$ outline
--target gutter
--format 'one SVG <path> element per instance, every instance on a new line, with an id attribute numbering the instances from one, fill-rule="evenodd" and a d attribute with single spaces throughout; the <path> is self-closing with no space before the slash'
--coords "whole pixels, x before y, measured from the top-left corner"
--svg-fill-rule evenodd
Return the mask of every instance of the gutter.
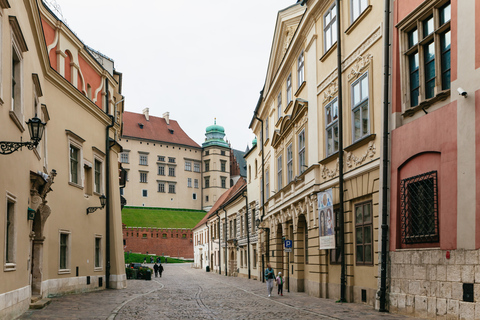
<path id="1" fill-rule="evenodd" d="M 105 220 L 106 224 L 106 276 L 106 289 L 110 288 L 110 282 L 109 284 L 110 276 L 110 269 L 111 265 L 110 256 L 110 206 L 112 194 L 110 191 L 110 149 L 111 149 L 109 133 L 110 129 L 114 126 L 115 119 L 113 115 L 108 114 L 108 104 L 109 98 L 108 83 L 108 79 L 107 77 L 105 91 L 106 89 L 106 104 L 105 108 L 107 113 L 111 120 L 111 124 L 107 125 L 106 130 L 106 195 L 106 216 Z"/>
<path id="2" fill-rule="evenodd" d="M 222 210 L 223 209 L 225 213 L 225 229 L 224 233 L 225 243 L 225 276 L 228 276 L 227 263 L 227 254 L 228 256 L 227 247 L 227 237 L 228 229 L 227 216 L 227 212 L 225 208 L 223 206 Z"/>
<path id="3" fill-rule="evenodd" d="M 247 253 L 248 275 L 248 279 L 251 279 L 250 259 L 250 236 L 249 238 L 250 231 L 248 227 L 249 226 L 248 221 L 248 215 L 249 217 L 248 208 L 248 195 L 246 195 L 246 192 L 243 192 L 242 195 L 245 198 L 246 202 L 246 214 L 245 214 L 247 229 Z M 252 225 L 254 222 L 255 221 L 252 221 Z"/>
<path id="4" fill-rule="evenodd" d="M 219 247 L 219 265 L 218 263 L 219 269 L 219 273 L 221 276 L 221 271 L 220 254 L 221 246 L 220 227 L 220 217 L 218 213 L 218 211 L 216 211 L 215 214 L 217 216 L 218 220 L 218 231 Z"/>

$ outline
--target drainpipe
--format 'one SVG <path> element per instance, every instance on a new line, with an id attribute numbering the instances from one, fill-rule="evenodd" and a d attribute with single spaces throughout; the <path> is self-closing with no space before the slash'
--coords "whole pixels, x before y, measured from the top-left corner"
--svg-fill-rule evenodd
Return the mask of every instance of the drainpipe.
<path id="1" fill-rule="evenodd" d="M 218 251 L 219 253 L 218 257 L 219 261 L 218 268 L 219 268 L 218 272 L 221 276 L 221 268 L 220 255 L 221 245 L 220 228 L 220 217 L 218 213 L 218 211 L 216 211 L 215 214 L 217 216 L 218 220 L 218 231 L 219 249 Z"/>
<path id="2" fill-rule="evenodd" d="M 225 229 L 224 233 L 225 243 L 225 276 L 228 276 L 227 261 L 227 254 L 228 256 L 227 247 L 227 235 L 228 229 L 227 216 L 227 212 L 223 206 L 222 210 L 223 209 L 225 213 Z"/>
<path id="3" fill-rule="evenodd" d="M 385 14 L 384 18 L 385 22 L 384 57 L 384 107 L 383 130 L 383 164 L 382 203 L 382 223 L 381 228 L 382 232 L 381 245 L 381 256 L 380 307 L 379 312 L 387 312 L 386 305 L 386 293 L 387 261 L 387 253 L 388 231 L 389 227 L 387 222 L 388 216 L 388 208 L 387 204 L 388 196 L 388 175 L 389 163 L 388 158 L 389 120 L 389 98 L 390 52 L 390 0 L 385 0 Z"/>
<path id="4" fill-rule="evenodd" d="M 346 272 L 345 249 L 345 243 L 344 236 L 345 238 L 344 217 L 344 192 L 343 155 L 343 121 L 342 88 L 342 66 L 341 43 L 341 35 L 340 0 L 337 0 L 336 6 L 337 32 L 337 63 L 338 85 L 338 112 L 339 134 L 339 192 L 340 212 L 339 216 L 340 232 L 341 236 L 340 239 L 341 261 L 341 291 L 340 302 L 346 302 Z"/>
<path id="5" fill-rule="evenodd" d="M 108 114 L 109 102 L 109 94 L 108 79 L 106 79 L 106 88 L 105 86 L 106 94 L 106 102 L 105 111 L 110 118 L 111 124 L 107 125 L 106 130 L 106 195 L 106 219 L 105 217 L 106 225 L 106 289 L 110 288 L 110 282 L 109 284 L 111 262 L 110 259 L 110 205 L 111 201 L 110 182 L 110 140 L 109 133 L 110 129 L 114 126 L 115 119 L 113 115 Z"/>
<path id="6" fill-rule="evenodd" d="M 205 224 L 207 229 L 207 235 L 208 239 L 207 244 L 207 258 L 209 262 L 208 264 L 209 268 L 211 268 L 210 263 L 211 263 L 210 258 L 210 242 L 211 236 L 209 231 L 208 222 L 208 220 Z"/>
<path id="7" fill-rule="evenodd" d="M 249 234 L 250 232 L 248 226 L 248 196 L 246 190 L 245 191 L 242 195 L 245 198 L 246 202 L 246 212 L 245 217 L 247 229 L 247 255 L 248 273 L 248 279 L 252 278 L 251 277 L 250 260 L 250 239 Z M 252 221 L 252 223 L 253 225 L 254 221 Z"/>

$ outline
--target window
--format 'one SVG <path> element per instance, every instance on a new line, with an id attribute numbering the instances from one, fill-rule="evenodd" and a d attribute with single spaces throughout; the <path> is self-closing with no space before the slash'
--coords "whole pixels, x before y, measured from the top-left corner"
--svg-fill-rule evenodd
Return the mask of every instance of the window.
<path id="1" fill-rule="evenodd" d="M 198 188 L 199 186 L 199 180 L 198 179 L 194 179 L 194 188 Z"/>
<path id="2" fill-rule="evenodd" d="M 293 159 L 292 144 L 290 144 L 287 148 L 287 183 L 290 183 L 293 179 Z"/>
<path id="3" fill-rule="evenodd" d="M 200 163 L 195 162 L 194 165 L 194 172 L 200 172 Z"/>
<path id="4" fill-rule="evenodd" d="M 197 200 L 197 195 L 198 194 L 194 193 L 192 195 L 193 200 Z"/>
<path id="5" fill-rule="evenodd" d="M 191 164 L 191 162 L 190 161 L 186 161 L 185 164 L 185 170 L 188 171 L 192 171 Z"/>
<path id="6" fill-rule="evenodd" d="M 423 174 L 401 180 L 400 186 L 401 200 L 401 229 L 402 243 L 406 244 L 427 243 L 439 242 L 438 200 L 438 189 L 437 170 Z"/>
<path id="7" fill-rule="evenodd" d="M 144 197 L 148 197 L 148 190 L 143 189 L 142 192 L 142 196 Z"/>
<path id="8" fill-rule="evenodd" d="M 269 139 L 269 117 L 267 116 L 265 120 L 265 141 Z"/>
<path id="9" fill-rule="evenodd" d="M 163 165 L 159 165 L 158 168 L 158 175 L 160 175 L 164 176 L 165 174 L 165 166 Z"/>
<path id="10" fill-rule="evenodd" d="M 192 186 L 192 179 L 191 178 L 187 178 L 187 187 L 191 188 Z"/>
<path id="11" fill-rule="evenodd" d="M 169 174 L 167 175 L 174 177 L 175 177 L 175 167 L 170 167 L 168 168 Z"/>
<path id="12" fill-rule="evenodd" d="M 95 268 L 101 268 L 102 266 L 102 262 L 101 264 L 102 259 L 101 248 L 101 239 L 100 237 L 96 237 L 95 240 Z"/>
<path id="13" fill-rule="evenodd" d="M 175 184 L 169 183 L 169 193 L 170 193 L 174 194 L 175 192 Z"/>
<path id="14" fill-rule="evenodd" d="M 140 172 L 140 183 L 147 183 L 147 172 Z"/>
<path id="15" fill-rule="evenodd" d="M 94 162 L 94 166 L 95 174 L 94 172 L 95 177 L 94 179 L 95 187 L 94 191 L 99 194 L 101 193 L 101 189 L 102 171 L 102 162 L 98 161 L 100 160 L 95 159 Z"/>
<path id="16" fill-rule="evenodd" d="M 226 152 L 223 150 L 221 150 L 221 155 L 224 156 L 226 155 Z"/>
<path id="17" fill-rule="evenodd" d="M 22 76 L 23 72 L 22 67 L 22 56 L 18 46 L 15 40 L 12 45 L 12 74 L 11 102 L 12 110 L 18 121 L 22 122 L 23 116 L 23 108 L 22 106 L 23 102 L 22 93 L 23 81 Z"/>
<path id="18" fill-rule="evenodd" d="M 304 81 L 304 52 L 302 51 L 297 60 L 297 73 L 298 83 L 298 87 L 300 87 Z"/>
<path id="19" fill-rule="evenodd" d="M 341 263 L 341 248 L 340 243 L 341 239 L 340 226 L 340 210 L 338 209 L 334 209 L 335 221 L 334 219 L 335 228 L 334 226 L 335 238 L 335 249 L 330 250 L 330 262 L 333 264 L 337 264 Z"/>
<path id="20" fill-rule="evenodd" d="M 59 269 L 62 270 L 70 272 L 69 271 L 69 260 L 70 251 L 69 253 L 70 241 L 70 236 L 69 232 L 60 231 L 60 242 L 59 263 Z"/>
<path id="21" fill-rule="evenodd" d="M 8 193 L 7 196 L 6 216 L 5 227 L 5 261 L 7 269 L 15 269 L 16 257 L 16 239 L 15 235 L 16 227 L 15 210 L 16 198 Z"/>
<path id="22" fill-rule="evenodd" d="M 120 162 L 123 163 L 129 163 L 129 153 L 127 152 L 122 152 L 120 155 Z"/>
<path id="23" fill-rule="evenodd" d="M 206 202 L 209 202 L 209 196 L 206 196 L 205 199 Z"/>
<path id="24" fill-rule="evenodd" d="M 338 103 L 337 99 L 335 99 L 325 106 L 326 131 L 326 151 L 327 157 L 337 152 L 339 148 L 339 140 L 338 117 Z"/>
<path id="25" fill-rule="evenodd" d="M 287 91 L 287 106 L 292 100 L 292 87 L 291 74 L 288 75 L 286 83 Z"/>
<path id="26" fill-rule="evenodd" d="M 283 166 L 282 160 L 282 156 L 279 156 L 277 159 L 277 193 L 281 188 L 282 190 L 283 185 L 282 180 L 282 164 Z"/>
<path id="27" fill-rule="evenodd" d="M 205 156 L 208 156 L 209 155 L 209 151 L 207 151 L 209 150 L 205 151 Z"/>
<path id="28" fill-rule="evenodd" d="M 408 82 L 408 95 L 410 107 L 415 107 L 425 100 L 435 97 L 435 93 L 444 90 L 450 89 L 450 57 L 451 35 L 450 29 L 451 9 L 450 1 L 438 9 L 432 8 L 421 13 L 423 18 L 430 11 L 432 13 L 422 20 L 418 20 L 404 29 L 406 50 L 405 51 L 406 62 L 408 66 Z M 439 58 L 439 62 L 434 61 Z"/>
<path id="29" fill-rule="evenodd" d="M 305 130 L 304 130 L 298 135 L 299 147 L 299 172 L 302 173 L 303 173 L 306 166 L 305 163 Z"/>
<path id="30" fill-rule="evenodd" d="M 169 157 L 168 160 L 169 163 L 175 163 L 175 161 L 176 159 L 172 157 Z"/>
<path id="31" fill-rule="evenodd" d="M 269 198 L 269 191 L 270 193 L 269 184 L 269 170 L 266 170 L 265 175 L 265 180 L 266 196 L 267 201 Z"/>
<path id="32" fill-rule="evenodd" d="M 208 160 L 204 162 L 205 166 L 205 172 L 208 172 L 210 169 L 210 161 Z"/>
<path id="33" fill-rule="evenodd" d="M 337 25 L 336 16 L 336 4 L 333 4 L 327 11 L 324 16 L 324 52 L 327 52 L 333 45 L 337 40 L 337 32 L 336 30 L 337 28 L 336 23 Z"/>
<path id="34" fill-rule="evenodd" d="M 163 182 L 159 182 L 158 185 L 158 192 L 165 193 L 165 183 Z"/>
<path id="35" fill-rule="evenodd" d="M 221 186 L 222 188 L 226 188 L 226 177 L 221 177 Z"/>
<path id="36" fill-rule="evenodd" d="M 157 161 L 164 162 L 165 161 L 165 157 L 163 156 L 158 156 L 157 159 Z"/>
<path id="37" fill-rule="evenodd" d="M 277 119 L 278 121 L 281 117 L 282 109 L 282 96 L 280 91 L 277 98 Z"/>
<path id="38" fill-rule="evenodd" d="M 221 160 L 220 162 L 221 164 L 221 170 L 222 172 L 226 172 L 226 161 Z"/>
<path id="39" fill-rule="evenodd" d="M 144 154 L 140 154 L 140 159 L 139 164 L 142 165 L 148 165 L 148 155 Z"/>
<path id="40" fill-rule="evenodd" d="M 253 249 L 253 268 L 256 268 L 257 266 L 257 250 L 255 249 Z"/>
<path id="41" fill-rule="evenodd" d="M 354 22 L 368 6 L 368 0 L 351 0 L 351 22 Z"/>
<path id="42" fill-rule="evenodd" d="M 355 142 L 369 134 L 369 92 L 368 77 L 368 73 L 365 73 L 362 77 L 352 84 L 352 102 L 353 140 Z"/>
<path id="43" fill-rule="evenodd" d="M 308 253 L 309 243 L 308 226 L 306 221 L 304 219 L 304 246 L 305 260 L 305 264 L 308 264 L 309 262 L 309 257 Z"/>
<path id="44" fill-rule="evenodd" d="M 209 188 L 210 187 L 210 183 L 209 183 L 210 181 L 209 177 L 205 177 L 204 179 L 205 183 L 205 188 Z"/>
<path id="45" fill-rule="evenodd" d="M 252 214 L 251 218 L 252 232 L 255 232 L 256 228 L 256 223 L 255 225 L 256 219 L 255 209 L 252 209 L 251 212 L 251 216 Z"/>
<path id="46" fill-rule="evenodd" d="M 373 230 L 372 219 L 372 202 L 367 202 L 365 203 L 355 205 L 355 229 L 356 239 L 356 260 L 357 264 L 373 264 L 373 235 L 372 228 Z"/>
<path id="47" fill-rule="evenodd" d="M 70 145 L 70 182 L 74 183 L 75 184 L 80 184 L 79 177 L 80 166 L 79 164 L 80 152 L 79 148 L 76 147 L 72 145 Z"/>

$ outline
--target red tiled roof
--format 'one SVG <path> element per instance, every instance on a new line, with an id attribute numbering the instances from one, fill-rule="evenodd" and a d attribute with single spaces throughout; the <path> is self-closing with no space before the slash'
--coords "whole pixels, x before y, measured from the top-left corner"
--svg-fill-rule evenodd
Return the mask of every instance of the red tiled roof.
<path id="1" fill-rule="evenodd" d="M 175 120 L 169 120 L 169 125 L 167 125 L 165 119 L 161 117 L 149 116 L 149 121 L 146 120 L 145 115 L 131 112 L 123 112 L 123 137 L 130 137 L 150 140 L 168 143 L 177 144 L 200 148 L 200 146 L 186 134 Z M 142 129 L 139 124 L 143 125 Z"/>
<path id="2" fill-rule="evenodd" d="M 192 230 L 194 230 L 205 224 L 209 217 L 215 212 L 223 205 L 226 203 L 236 195 L 238 194 L 239 190 L 246 186 L 246 181 L 242 178 L 244 177 L 240 177 L 236 184 L 222 194 L 211 209 L 209 211 L 202 219 Z"/>

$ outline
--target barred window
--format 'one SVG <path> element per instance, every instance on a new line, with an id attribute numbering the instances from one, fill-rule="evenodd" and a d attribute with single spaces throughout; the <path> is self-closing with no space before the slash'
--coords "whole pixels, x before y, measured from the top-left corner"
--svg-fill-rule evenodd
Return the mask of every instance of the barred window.
<path id="1" fill-rule="evenodd" d="M 438 201 L 438 189 L 437 170 L 426 173 L 405 179 L 400 182 L 401 206 L 401 229 L 402 243 L 406 244 L 425 243 L 434 243 L 439 241 Z"/>

